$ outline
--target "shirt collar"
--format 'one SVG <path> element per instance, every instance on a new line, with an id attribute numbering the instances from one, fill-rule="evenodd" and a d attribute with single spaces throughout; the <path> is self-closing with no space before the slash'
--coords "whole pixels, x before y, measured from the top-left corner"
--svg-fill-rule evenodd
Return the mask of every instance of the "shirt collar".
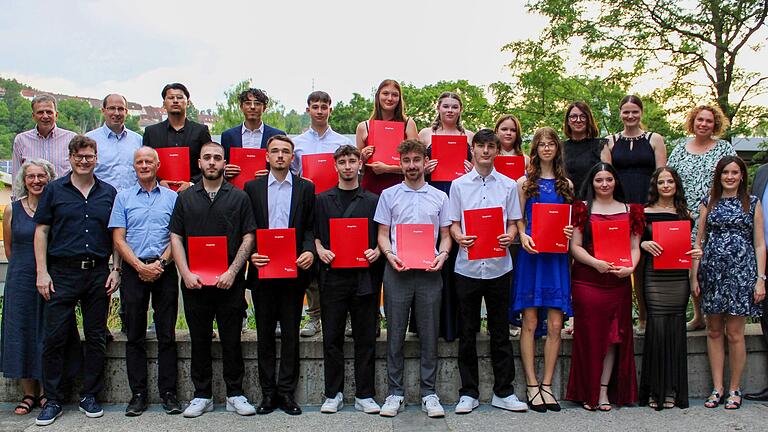
<path id="1" fill-rule="evenodd" d="M 57 132 L 57 127 L 55 123 L 52 129 L 47 137 L 46 137 L 41 134 L 40 133 L 37 124 L 34 128 L 34 130 L 38 137 L 43 139 L 47 138 L 51 138 L 55 136 Z"/>
<path id="2" fill-rule="evenodd" d="M 176 130 L 171 124 L 169 120 L 167 119 L 164 121 L 168 124 L 167 125 L 168 130 L 176 132 L 183 132 L 186 128 L 189 122 L 189 120 L 185 118 L 184 126 L 180 129 Z"/>
<path id="3" fill-rule="evenodd" d="M 320 134 L 315 130 L 311 127 L 308 130 L 311 135 L 315 137 L 319 140 L 321 140 L 333 133 L 333 131 L 330 125 L 328 125 L 327 129 L 324 131 L 322 135 Z"/>
<path id="4" fill-rule="evenodd" d="M 137 195 L 145 191 L 141 184 L 137 182 L 134 186 L 135 190 L 135 195 Z M 151 191 L 153 193 L 157 192 L 161 192 L 159 183 L 157 182 L 156 181 L 155 185 Z"/>
<path id="5" fill-rule="evenodd" d="M 490 173 L 484 178 L 477 172 L 476 168 L 474 168 L 468 173 L 473 181 L 479 180 L 488 179 L 498 180 L 497 175 L 497 171 L 493 167 Z"/>
<path id="6" fill-rule="evenodd" d="M 246 127 L 244 121 L 241 128 L 241 134 L 243 134 L 243 135 L 247 132 L 255 133 L 257 131 L 263 134 L 264 130 L 264 123 L 263 120 L 261 124 L 258 129 L 252 130 L 251 130 Z"/>
<path id="7" fill-rule="evenodd" d="M 102 127 L 102 129 L 107 138 L 109 138 L 113 136 L 117 139 L 119 140 L 123 138 L 127 135 L 127 129 L 124 124 L 122 127 L 122 131 L 118 134 L 116 134 L 104 123 Z"/>
<path id="8" fill-rule="evenodd" d="M 428 183 L 425 183 L 422 187 L 417 190 L 415 190 L 406 185 L 404 181 L 400 183 L 401 189 L 405 192 L 426 193 L 427 193 L 429 185 Z"/>
<path id="9" fill-rule="evenodd" d="M 72 184 L 71 177 L 72 177 L 72 173 L 71 168 L 63 178 L 63 183 L 66 184 Z M 98 187 L 101 181 L 98 178 L 95 174 L 93 175 L 94 179 L 94 188 Z"/>
<path id="10" fill-rule="evenodd" d="M 268 185 L 272 185 L 274 183 L 278 183 L 278 181 L 274 176 L 270 170 L 267 181 Z M 293 185 L 292 178 L 292 174 L 289 173 L 286 177 L 285 182 L 289 182 L 287 183 L 292 186 Z"/>

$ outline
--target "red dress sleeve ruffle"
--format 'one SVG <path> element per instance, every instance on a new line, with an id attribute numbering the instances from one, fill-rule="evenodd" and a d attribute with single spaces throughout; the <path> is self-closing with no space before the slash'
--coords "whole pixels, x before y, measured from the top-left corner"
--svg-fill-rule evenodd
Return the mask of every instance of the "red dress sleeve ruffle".
<path id="1" fill-rule="evenodd" d="M 586 204 L 582 201 L 578 200 L 573 203 L 572 208 L 572 213 L 571 224 L 576 228 L 583 232 L 585 229 L 587 220 L 588 210 Z"/>
<path id="2" fill-rule="evenodd" d="M 641 204 L 629 204 L 630 212 L 629 216 L 630 220 L 630 230 L 632 235 L 637 235 L 642 236 L 645 226 L 645 219 L 644 206 Z"/>

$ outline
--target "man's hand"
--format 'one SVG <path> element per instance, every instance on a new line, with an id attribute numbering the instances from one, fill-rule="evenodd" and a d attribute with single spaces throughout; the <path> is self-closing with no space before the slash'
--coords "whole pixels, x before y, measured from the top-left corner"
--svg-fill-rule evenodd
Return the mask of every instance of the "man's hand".
<path id="1" fill-rule="evenodd" d="M 322 247 L 317 247 L 317 250 L 318 256 L 322 262 L 328 265 L 330 265 L 334 258 L 335 258 L 335 254 L 331 251 Z"/>
<path id="2" fill-rule="evenodd" d="M 508 248 L 512 243 L 514 239 L 514 238 L 513 234 L 505 233 L 498 236 L 497 239 L 501 248 L 504 249 Z"/>
<path id="3" fill-rule="evenodd" d="M 108 296 L 115 292 L 119 288 L 121 279 L 120 273 L 116 270 L 113 269 L 109 274 L 105 284 L 106 292 Z"/>
<path id="4" fill-rule="evenodd" d="M 448 256 L 448 253 L 442 252 L 436 256 L 431 265 L 430 268 L 426 269 L 427 272 L 436 272 L 441 270 L 444 263 Z"/>
<path id="5" fill-rule="evenodd" d="M 296 266 L 304 270 L 308 270 L 314 261 L 314 256 L 311 251 L 306 251 L 299 255 L 296 261 Z"/>
<path id="6" fill-rule="evenodd" d="M 469 236 L 462 234 L 458 234 L 455 239 L 456 241 L 461 247 L 468 248 L 472 246 L 477 238 L 477 236 Z"/>
<path id="7" fill-rule="evenodd" d="M 51 293 L 56 293 L 51 279 L 49 274 L 46 270 L 45 272 L 38 272 L 36 283 L 36 287 L 38 291 L 43 297 L 46 301 L 50 300 Z"/>
<path id="8" fill-rule="evenodd" d="M 364 255 L 366 259 L 367 259 L 369 263 L 372 263 L 377 260 L 380 256 L 380 251 L 377 246 L 377 248 L 372 249 L 368 249 L 364 251 Z"/>
<path id="9" fill-rule="evenodd" d="M 404 264 L 394 253 L 390 252 L 386 254 L 385 255 L 385 256 L 389 262 L 392 267 L 397 271 L 400 272 L 408 270 L 408 269 Z"/>
<path id="10" fill-rule="evenodd" d="M 182 276 L 185 286 L 189 289 L 199 289 L 203 287 L 202 280 L 198 275 L 191 272 L 184 273 Z"/>
<path id="11" fill-rule="evenodd" d="M 231 272 L 232 271 L 227 270 L 219 276 L 216 285 L 217 288 L 224 289 L 230 289 L 233 284 L 236 276 L 237 275 Z"/>
<path id="12" fill-rule="evenodd" d="M 139 277 L 142 281 L 147 282 L 152 282 L 158 279 L 162 274 L 164 270 L 162 266 L 158 260 L 154 262 L 149 264 L 145 264 L 141 262 L 136 270 Z"/>
<path id="13" fill-rule="evenodd" d="M 241 173 L 241 168 L 237 165 L 232 164 L 228 164 L 225 166 L 225 170 L 224 175 L 226 179 L 230 179 L 236 176 Z"/>
<path id="14" fill-rule="evenodd" d="M 257 253 L 255 253 L 251 255 L 251 260 L 252 264 L 258 268 L 260 268 L 266 266 L 270 261 L 270 259 L 265 255 L 261 255 Z"/>

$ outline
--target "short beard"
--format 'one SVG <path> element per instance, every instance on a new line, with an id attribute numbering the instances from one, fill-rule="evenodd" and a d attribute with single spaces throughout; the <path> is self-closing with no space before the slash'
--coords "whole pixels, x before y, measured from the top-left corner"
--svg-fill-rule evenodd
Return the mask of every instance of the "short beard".
<path id="1" fill-rule="evenodd" d="M 207 170 L 203 172 L 203 177 L 204 175 L 205 179 L 213 181 L 217 180 L 223 176 L 224 172 L 224 168 L 217 170 L 215 174 L 210 174 Z"/>

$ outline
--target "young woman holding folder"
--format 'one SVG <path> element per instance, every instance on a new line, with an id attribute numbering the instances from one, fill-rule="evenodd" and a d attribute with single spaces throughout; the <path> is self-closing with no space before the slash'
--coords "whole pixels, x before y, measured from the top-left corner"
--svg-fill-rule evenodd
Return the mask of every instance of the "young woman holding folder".
<path id="1" fill-rule="evenodd" d="M 762 302 L 765 296 L 765 271 L 766 249 L 763 227 L 763 213 L 757 197 L 749 195 L 747 191 L 748 175 L 745 163 L 737 156 L 724 156 L 717 164 L 709 196 L 702 199 L 700 206 L 699 227 L 695 244 L 698 248 L 703 244 L 703 255 L 700 262 L 694 260 L 692 287 L 693 294 L 701 297 L 701 310 L 707 317 L 707 345 L 714 390 L 703 405 L 708 408 L 714 408 L 725 401 L 725 409 L 739 409 L 742 402 L 740 383 L 746 360 L 744 333 L 746 317 L 760 317 L 762 313 Z M 724 395 L 724 362 L 726 333 L 728 344 L 730 379 L 727 399 Z"/>
<path id="2" fill-rule="evenodd" d="M 520 341 L 522 361 L 526 377 L 528 404 L 531 409 L 538 412 L 560 411 L 560 407 L 552 390 L 551 385 L 560 348 L 560 335 L 563 325 L 564 315 L 571 315 L 571 292 L 569 272 L 569 257 L 567 253 L 539 253 L 532 238 L 533 203 L 567 204 L 573 201 L 573 185 L 566 176 L 561 151 L 561 145 L 556 131 L 548 127 L 537 130 L 533 137 L 527 175 L 517 180 L 520 204 L 524 211 L 524 220 L 517 221 L 522 247 L 517 260 L 511 310 L 516 314 L 523 312 L 523 328 Z M 540 315 L 547 318 L 547 337 L 544 349 L 544 369 L 540 385 L 534 367 L 535 344 L 534 335 Z M 568 225 L 563 229 L 569 237 L 572 232 L 572 226 Z M 546 315 L 540 314 L 545 308 Z M 548 223 L 542 220 L 537 223 Z"/>
<path id="3" fill-rule="evenodd" d="M 686 311 L 690 289 L 690 269 L 658 269 L 654 258 L 674 251 L 672 245 L 668 245 L 668 250 L 654 240 L 663 228 L 659 223 L 684 221 L 688 228 L 682 236 L 687 250 L 690 246 L 690 232 L 693 222 L 687 207 L 680 176 L 673 168 L 661 167 L 653 172 L 650 183 L 649 201 L 645 209 L 646 225 L 640 245 L 644 258 L 643 275 L 643 287 L 648 316 L 644 345 L 643 359 L 639 389 L 640 404 L 659 410 L 675 407 L 688 408 Z M 687 254 L 690 259 L 699 259 L 702 253 L 700 249 L 691 249 Z M 664 267 L 659 262 L 658 267 Z"/>
<path id="4" fill-rule="evenodd" d="M 582 192 L 586 202 L 576 201 L 573 206 L 573 224 L 575 228 L 571 245 L 571 253 L 574 259 L 571 276 L 572 284 L 572 307 L 578 326 L 574 334 L 570 373 L 566 399 L 582 403 L 583 408 L 587 410 L 611 411 L 611 403 L 623 406 L 637 401 L 637 387 L 635 369 L 632 324 L 632 298 L 630 278 L 640 257 L 639 243 L 644 227 L 643 207 L 639 205 L 629 205 L 624 202 L 624 193 L 616 172 L 611 164 L 600 162 L 592 168 L 586 178 Z M 626 242 L 607 244 L 595 236 L 597 226 L 601 221 L 627 223 Z M 595 250 L 606 248 L 624 248 L 631 257 L 630 267 L 617 265 L 620 258 L 611 258 L 612 262 L 596 258 Z"/>

